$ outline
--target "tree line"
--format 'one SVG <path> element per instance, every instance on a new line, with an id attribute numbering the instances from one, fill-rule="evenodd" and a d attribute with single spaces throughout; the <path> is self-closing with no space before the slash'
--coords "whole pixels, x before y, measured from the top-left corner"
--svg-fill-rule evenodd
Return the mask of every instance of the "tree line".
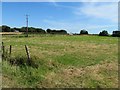
<path id="1" fill-rule="evenodd" d="M 41 28 L 28 27 L 28 33 L 34 33 L 47 34 L 45 33 L 54 34 L 67 34 L 67 31 L 65 30 L 53 30 L 49 29 L 45 30 Z M 15 28 L 17 27 L 13 28 L 10 28 L 10 27 L 6 25 L 2 25 L 2 32 L 26 32 L 27 27 Z"/>
<path id="2" fill-rule="evenodd" d="M 109 31 L 103 30 L 99 33 L 99 36 L 109 36 L 111 35 L 107 32 Z M 120 31 L 113 31 L 112 34 L 113 37 L 120 37 Z M 88 31 L 84 30 L 82 30 L 81 29 L 80 34 L 88 34 Z"/>
<path id="3" fill-rule="evenodd" d="M 52 34 L 68 34 L 66 30 L 53 30 L 49 29 L 45 30 L 41 28 L 28 27 L 28 33 L 34 33 L 47 34 L 45 33 Z M 13 28 L 12 28 L 6 25 L 2 25 L 2 32 L 26 32 L 27 27 L 15 28 L 17 27 Z M 103 30 L 97 35 L 102 36 L 110 36 L 108 32 L 105 30 Z M 88 35 L 89 34 L 87 30 L 81 30 L 79 34 L 72 34 L 75 35 Z M 120 37 L 120 31 L 113 31 L 112 34 L 112 36 L 119 37 Z"/>

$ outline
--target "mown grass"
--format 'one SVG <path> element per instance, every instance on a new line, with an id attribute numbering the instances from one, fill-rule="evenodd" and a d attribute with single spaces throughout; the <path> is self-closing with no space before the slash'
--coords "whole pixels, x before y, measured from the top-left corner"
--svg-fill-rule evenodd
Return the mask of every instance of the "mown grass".
<path id="1" fill-rule="evenodd" d="M 11 56 L 12 60 L 23 60 L 24 64 L 27 59 L 24 45 L 28 45 L 29 49 L 33 63 L 35 63 L 39 66 L 37 68 L 26 65 L 21 66 L 16 64 L 12 65 L 6 60 L 3 59 L 2 67 L 3 73 L 3 87 L 32 87 L 36 88 L 43 87 L 52 87 L 50 88 L 59 87 L 77 87 L 81 88 L 86 87 L 86 88 L 99 86 L 102 87 L 107 87 L 114 88 L 118 87 L 118 79 L 117 81 L 118 75 L 118 69 L 117 65 L 118 55 L 118 38 L 114 37 L 110 37 L 90 36 L 80 36 L 58 35 L 41 35 L 37 34 L 37 35 L 33 34 L 28 37 L 26 37 L 23 35 L 11 35 L 3 36 L 2 38 L 5 46 L 8 50 L 9 52 L 9 45 L 12 45 L 12 52 Z M 12 83 L 7 83 L 10 82 Z"/>

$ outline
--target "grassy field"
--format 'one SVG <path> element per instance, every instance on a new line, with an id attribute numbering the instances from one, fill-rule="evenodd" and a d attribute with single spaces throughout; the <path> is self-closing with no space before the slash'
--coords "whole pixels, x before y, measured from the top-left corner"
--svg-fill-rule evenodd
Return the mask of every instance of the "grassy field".
<path id="1" fill-rule="evenodd" d="M 3 72 L 2 78 L 3 80 L 2 87 L 15 87 L 32 88 L 30 87 L 36 88 L 43 87 L 47 88 L 48 87 L 52 88 L 56 87 L 60 87 L 62 88 L 67 87 L 88 88 L 93 87 L 93 88 L 98 86 L 104 88 L 117 88 L 118 86 L 118 38 L 114 37 L 86 36 L 80 36 L 58 35 L 31 35 L 28 37 L 24 37 L 24 35 L 7 35 L 2 37 L 2 39 L 6 48 L 6 50 L 9 50 L 9 45 L 12 45 L 12 52 L 11 56 L 12 60 L 26 61 L 28 59 L 27 58 L 24 45 L 27 45 L 29 48 L 31 59 L 34 63 L 34 64 L 38 66 L 37 68 L 30 66 L 24 65 L 26 66 L 18 65 L 12 65 L 6 60 L 8 59 L 3 59 L 2 66 L 2 74 Z"/>

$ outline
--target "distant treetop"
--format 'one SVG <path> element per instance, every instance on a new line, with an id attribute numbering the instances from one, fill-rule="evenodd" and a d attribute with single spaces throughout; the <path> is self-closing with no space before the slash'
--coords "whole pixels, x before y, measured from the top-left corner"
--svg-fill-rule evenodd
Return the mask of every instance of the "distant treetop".
<path id="1" fill-rule="evenodd" d="M 83 30 L 80 31 L 80 34 L 88 34 L 88 31 L 87 31 L 83 29 Z"/>
<path id="2" fill-rule="evenodd" d="M 98 34 L 100 35 L 98 36 L 108 36 L 109 35 L 107 31 L 105 30 L 104 30 Z"/>

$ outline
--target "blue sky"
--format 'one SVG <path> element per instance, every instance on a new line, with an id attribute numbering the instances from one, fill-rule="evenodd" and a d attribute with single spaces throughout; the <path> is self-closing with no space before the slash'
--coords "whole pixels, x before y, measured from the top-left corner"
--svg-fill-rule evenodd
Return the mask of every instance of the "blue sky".
<path id="1" fill-rule="evenodd" d="M 3 25 L 7 25 L 13 27 L 21 27 L 26 26 L 26 24 L 25 15 L 27 14 L 31 15 L 29 17 L 29 26 L 32 27 L 37 27 L 42 28 L 46 30 L 47 28 L 54 29 L 64 29 L 68 31 L 70 33 L 79 33 L 81 29 L 85 29 L 90 33 L 98 33 L 103 30 L 105 29 L 106 30 L 110 33 L 112 33 L 113 30 L 118 30 L 118 7 L 118 3 L 116 2 L 3 2 L 2 5 L 2 23 Z"/>

